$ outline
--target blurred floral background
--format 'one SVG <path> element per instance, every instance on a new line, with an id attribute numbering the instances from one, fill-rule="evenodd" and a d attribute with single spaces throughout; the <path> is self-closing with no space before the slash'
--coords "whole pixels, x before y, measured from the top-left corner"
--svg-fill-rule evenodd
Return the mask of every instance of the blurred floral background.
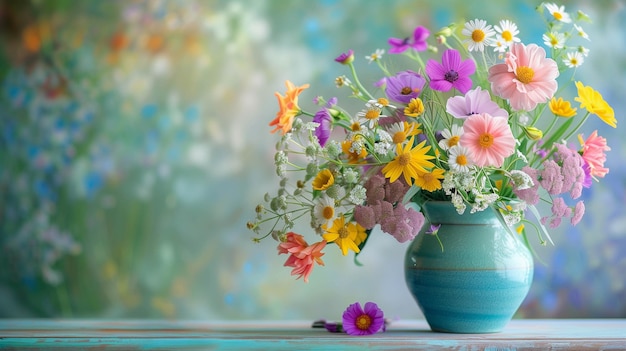
<path id="1" fill-rule="evenodd" d="M 338 95 L 333 79 L 349 72 L 332 60 L 341 52 L 354 49 L 362 81 L 375 81 L 379 70 L 364 59 L 378 48 L 388 49 L 387 38 L 408 36 L 418 24 L 434 31 L 453 22 L 481 18 L 494 25 L 502 18 L 516 22 L 523 42 L 540 42 L 545 28 L 535 10 L 540 1 L 501 1 L 494 7 L 467 1 L 396 1 L 319 0 L 315 1 L 249 0 L 149 0 L 143 1 L 1 0 L 0 5 L 0 267 L 0 317 L 80 317 L 226 319 L 338 319 L 347 305 L 356 301 L 376 301 L 388 317 L 420 319 L 422 315 L 406 289 L 401 265 L 406 247 L 387 236 L 373 235 L 373 244 L 360 255 L 361 267 L 330 253 L 324 257 L 332 268 L 318 267 L 308 284 L 291 277 L 271 239 L 256 245 L 246 227 L 264 193 L 275 191 L 273 158 L 275 138 L 267 125 L 278 109 L 273 91 L 283 91 L 286 78 L 298 85 L 309 83 L 327 97 Z M 577 227 L 563 225 L 552 234 L 556 246 L 535 247 L 543 263 L 537 261 L 533 286 L 517 317 L 626 317 L 626 199 L 626 148 L 622 121 L 616 130 L 590 118 L 587 133 L 597 128 L 612 148 L 608 155 L 609 174 L 597 185 L 583 193 L 588 213 Z M 576 76 L 603 94 L 620 120 L 626 110 L 624 75 L 626 71 L 626 0 L 564 1 L 567 12 L 584 11 L 594 22 L 584 28 L 591 40 L 584 45 L 591 51 Z M 315 97 L 305 91 L 300 98 L 308 104 Z"/>

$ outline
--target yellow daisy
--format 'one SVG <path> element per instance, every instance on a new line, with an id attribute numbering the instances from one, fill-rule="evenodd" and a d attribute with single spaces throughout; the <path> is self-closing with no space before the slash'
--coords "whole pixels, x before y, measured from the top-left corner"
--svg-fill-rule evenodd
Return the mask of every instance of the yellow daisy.
<path id="1" fill-rule="evenodd" d="M 585 109 L 592 114 L 596 114 L 602 121 L 616 129 L 616 121 L 613 108 L 604 100 L 601 94 L 589 86 L 585 86 L 580 82 L 576 82 L 575 84 L 578 90 L 578 96 L 574 100 L 580 102 L 580 107 Z"/>
<path id="2" fill-rule="evenodd" d="M 549 103 L 549 107 L 552 112 L 557 116 L 566 117 L 572 117 L 576 115 L 577 108 L 572 108 L 570 102 L 565 100 L 564 100 L 560 96 L 557 100 L 554 96 Z"/>
<path id="3" fill-rule="evenodd" d="M 430 172 L 420 172 L 417 177 L 415 181 L 415 185 L 416 185 L 423 189 L 427 191 L 431 191 L 431 192 L 442 188 L 440 180 L 444 178 L 444 169 L 435 168 Z"/>
<path id="4" fill-rule="evenodd" d="M 326 232 L 322 237 L 328 242 L 335 242 L 341 250 L 343 255 L 347 255 L 349 249 L 356 253 L 360 252 L 357 242 L 362 242 L 366 236 L 365 229 L 358 224 L 345 221 L 345 217 L 343 215 L 337 218 L 333 223 L 332 227 L 328 228 L 324 227 Z"/>
<path id="5" fill-rule="evenodd" d="M 417 145 L 413 146 L 414 142 L 414 138 L 410 138 L 408 143 L 404 146 L 397 144 L 396 148 L 397 156 L 384 167 L 382 171 L 385 177 L 390 179 L 390 182 L 395 182 L 402 174 L 408 185 L 413 185 L 413 179 L 418 178 L 418 172 L 427 172 L 427 168 L 431 168 L 435 165 L 428 160 L 432 159 L 435 157 L 426 153 L 431 149 L 431 146 L 425 146 L 426 141 L 423 141 Z"/>

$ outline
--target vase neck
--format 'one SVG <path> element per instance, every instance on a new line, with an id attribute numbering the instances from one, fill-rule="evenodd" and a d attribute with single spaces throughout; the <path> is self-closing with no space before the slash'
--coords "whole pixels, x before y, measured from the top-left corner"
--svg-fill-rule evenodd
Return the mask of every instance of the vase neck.
<path id="1" fill-rule="evenodd" d="M 422 205 L 422 211 L 427 219 L 432 224 L 500 224 L 500 222 L 495 211 L 491 206 L 482 211 L 471 213 L 468 207 L 463 214 L 459 214 L 453 204 L 448 201 L 428 201 Z"/>

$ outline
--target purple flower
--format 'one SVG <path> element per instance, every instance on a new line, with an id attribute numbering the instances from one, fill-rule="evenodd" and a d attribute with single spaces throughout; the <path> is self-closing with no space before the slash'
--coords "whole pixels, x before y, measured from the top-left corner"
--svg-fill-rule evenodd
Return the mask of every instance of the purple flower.
<path id="1" fill-rule="evenodd" d="M 332 128 L 332 118 L 327 108 L 323 108 L 317 112 L 314 117 L 312 121 L 319 124 L 314 133 L 317 137 L 320 145 L 323 147 L 326 143 L 330 136 Z"/>
<path id="2" fill-rule="evenodd" d="M 354 52 L 351 48 L 350 50 L 344 53 L 343 53 L 336 58 L 335 59 L 336 62 L 338 62 L 342 64 L 349 64 L 353 62 L 354 58 Z"/>
<path id="3" fill-rule="evenodd" d="M 463 96 L 455 96 L 448 99 L 446 105 L 446 111 L 457 118 L 465 118 L 475 114 L 487 113 L 493 116 L 504 117 L 508 117 L 507 111 L 499 107 L 495 102 L 491 100 L 490 94 L 488 90 L 484 90 L 479 86 L 469 91 Z"/>
<path id="4" fill-rule="evenodd" d="M 436 225 L 431 224 L 429 228 L 425 233 L 425 234 L 429 234 L 434 235 L 438 234 L 438 232 L 442 224 Z"/>
<path id="5" fill-rule="evenodd" d="M 410 100 L 419 96 L 425 83 L 425 79 L 419 74 L 412 71 L 402 71 L 394 76 L 387 78 L 387 83 L 386 92 L 389 98 L 394 101 L 399 103 L 408 104 Z"/>
<path id="6" fill-rule="evenodd" d="M 373 302 L 366 302 L 364 310 L 358 302 L 355 303 L 350 305 L 344 312 L 342 318 L 343 329 L 350 335 L 369 335 L 374 334 L 381 330 L 384 324 L 384 315 L 382 310 Z"/>
<path id="7" fill-rule="evenodd" d="M 426 72 L 430 79 L 430 85 L 432 89 L 444 92 L 446 92 L 453 88 L 457 89 L 464 94 L 472 87 L 472 80 L 468 77 L 475 72 L 476 68 L 474 61 L 470 59 L 462 60 L 458 51 L 451 49 L 447 49 L 442 56 L 442 63 L 429 59 L 425 68 Z"/>
<path id="8" fill-rule="evenodd" d="M 407 37 L 403 39 L 397 38 L 392 38 L 388 39 L 388 43 L 391 45 L 391 49 L 389 51 L 390 54 L 397 54 L 401 53 L 405 51 L 409 48 L 413 48 L 417 51 L 426 51 L 428 46 L 426 40 L 430 34 L 429 30 L 422 26 L 418 26 L 413 33 L 413 38 Z"/>

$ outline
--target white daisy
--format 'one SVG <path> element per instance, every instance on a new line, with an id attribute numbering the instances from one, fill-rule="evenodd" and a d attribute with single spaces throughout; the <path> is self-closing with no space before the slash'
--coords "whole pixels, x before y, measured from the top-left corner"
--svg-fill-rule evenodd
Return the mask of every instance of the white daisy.
<path id="1" fill-rule="evenodd" d="M 357 113 L 356 116 L 358 118 L 361 125 L 367 125 L 372 130 L 377 124 L 379 117 L 387 117 L 382 114 L 382 107 L 380 107 L 376 104 L 367 104 L 366 109 L 363 110 Z"/>
<path id="2" fill-rule="evenodd" d="M 579 36 L 585 39 L 590 40 L 588 35 L 581 26 L 579 26 L 576 24 L 574 24 L 574 27 Z"/>
<path id="3" fill-rule="evenodd" d="M 498 36 L 494 42 L 493 45 L 495 53 L 496 52 L 502 53 L 506 52 L 506 51 L 508 47 L 507 42 L 500 36 Z"/>
<path id="4" fill-rule="evenodd" d="M 461 135 L 463 134 L 463 127 L 456 125 L 452 125 L 452 129 L 445 129 L 441 132 L 443 139 L 439 141 L 439 145 L 443 150 L 448 150 L 459 143 Z"/>
<path id="5" fill-rule="evenodd" d="M 383 49 L 376 49 L 376 51 L 370 55 L 364 57 L 368 60 L 369 63 L 380 60 L 385 52 L 385 50 Z"/>
<path id="6" fill-rule="evenodd" d="M 579 46 L 577 49 L 577 51 L 581 53 L 582 55 L 586 57 L 589 53 L 589 49 L 586 48 L 582 46 Z"/>
<path id="7" fill-rule="evenodd" d="M 573 68 L 578 67 L 584 62 L 584 58 L 581 52 L 568 52 L 566 57 L 563 61 L 567 67 Z"/>
<path id="8" fill-rule="evenodd" d="M 470 172 L 470 168 L 472 164 L 471 158 L 468 149 L 459 145 L 455 145 L 448 150 L 448 156 L 449 154 L 448 162 L 450 169 L 459 172 Z"/>
<path id="9" fill-rule="evenodd" d="M 490 24 L 489 26 L 485 20 L 476 19 L 465 23 L 464 28 L 461 33 L 469 38 L 463 41 L 468 45 L 468 49 L 471 53 L 471 51 L 484 51 L 485 46 L 491 46 L 495 35 L 495 33 Z"/>
<path id="10" fill-rule="evenodd" d="M 501 20 L 498 25 L 494 26 L 495 31 L 498 33 L 500 38 L 503 39 L 507 46 L 511 46 L 515 42 L 520 42 L 521 40 L 516 36 L 520 33 L 516 25 L 516 24 L 508 20 Z"/>
<path id="11" fill-rule="evenodd" d="M 558 21 L 566 23 L 570 23 L 571 19 L 568 13 L 565 12 L 565 10 L 564 6 L 559 6 L 553 3 L 546 3 L 545 6 L 546 8 L 553 17 Z"/>
<path id="12" fill-rule="evenodd" d="M 317 224 L 321 226 L 331 226 L 335 218 L 337 218 L 335 207 L 335 201 L 330 197 L 326 195 L 322 195 L 318 200 L 314 207 L 314 217 Z"/>
<path id="13" fill-rule="evenodd" d="M 542 39 L 544 40 L 544 44 L 549 47 L 556 49 L 560 49 L 564 47 L 565 40 L 565 36 L 563 33 L 557 32 L 549 32 L 551 33 L 543 34 Z"/>

